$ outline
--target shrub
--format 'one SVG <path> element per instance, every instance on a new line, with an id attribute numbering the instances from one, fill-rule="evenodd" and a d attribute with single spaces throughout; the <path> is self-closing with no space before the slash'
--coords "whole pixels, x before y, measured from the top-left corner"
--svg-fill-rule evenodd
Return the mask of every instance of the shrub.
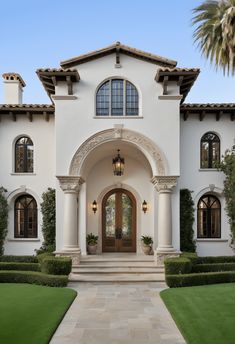
<path id="1" fill-rule="evenodd" d="M 0 270 L 12 270 L 29 271 L 40 271 L 40 265 L 37 263 L 28 263 L 10 262 L 0 262 Z"/>
<path id="2" fill-rule="evenodd" d="M 41 213 L 42 211 L 42 229 L 44 240 L 42 246 L 39 250 L 40 254 L 42 252 L 53 252 L 55 249 L 55 237 L 56 219 L 56 215 L 55 194 L 55 189 L 49 188 L 48 189 L 48 190 L 42 194 Z"/>
<path id="3" fill-rule="evenodd" d="M 10 271 L 0 271 L 0 283 L 25 283 L 42 285 L 54 287 L 63 287 L 67 286 L 68 281 L 68 277 L 66 276 L 60 276 L 50 275 L 44 274 L 40 272 Z"/>
<path id="4" fill-rule="evenodd" d="M 41 265 L 41 270 L 43 273 L 55 275 L 69 275 L 69 274 L 71 271 L 72 265 L 72 261 L 70 258 L 64 257 L 46 257 L 42 260 Z"/>
<path id="5" fill-rule="evenodd" d="M 0 262 L 14 262 L 31 263 L 38 263 L 38 258 L 35 256 L 22 256 L 6 255 L 2 255 L 4 256 L 0 256 Z"/>
<path id="6" fill-rule="evenodd" d="M 181 190 L 180 191 L 180 249 L 183 251 L 191 252 L 195 252 L 196 249 L 195 240 L 193 239 L 194 235 L 193 225 L 194 223 L 194 203 L 191 194 L 193 192 L 187 189 L 183 189 Z"/>
<path id="7" fill-rule="evenodd" d="M 5 197 L 5 192 L 8 190 L 6 190 L 2 187 L 0 187 L 0 255 L 3 255 L 4 249 L 4 242 L 7 234 L 8 218 L 8 206 L 7 201 Z"/>
<path id="8" fill-rule="evenodd" d="M 178 257 L 180 258 L 171 258 L 165 259 L 164 263 L 165 265 L 165 273 L 166 275 L 171 274 L 187 274 L 191 272 L 192 266 L 192 261 L 191 263 L 190 259 L 184 258 Z"/>
<path id="9" fill-rule="evenodd" d="M 235 282 L 235 272 L 216 272 L 198 273 L 175 275 L 166 275 L 166 282 L 167 284 L 170 288 L 175 287 L 185 287 L 189 286 L 206 285 L 212 284 L 223 283 Z"/>
<path id="10" fill-rule="evenodd" d="M 192 272 L 211 272 L 228 271 L 235 271 L 235 263 L 217 263 L 213 264 L 197 264 L 192 268 Z"/>

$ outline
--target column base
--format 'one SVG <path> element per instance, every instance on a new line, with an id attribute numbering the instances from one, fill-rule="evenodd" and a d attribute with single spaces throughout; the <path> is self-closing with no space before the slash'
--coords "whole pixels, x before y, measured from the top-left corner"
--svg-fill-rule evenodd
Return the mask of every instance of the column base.
<path id="1" fill-rule="evenodd" d="M 73 249 L 71 248 L 69 249 L 64 249 L 59 251 L 55 251 L 54 254 L 57 256 L 66 257 L 70 257 L 72 260 L 72 266 L 78 265 L 80 264 L 81 250 L 80 248 Z"/>
<path id="2" fill-rule="evenodd" d="M 180 256 L 181 252 L 174 249 L 175 248 L 169 249 L 169 248 L 165 250 L 162 248 L 160 249 L 156 249 L 154 252 L 155 261 L 156 265 L 164 265 L 164 262 L 166 258 L 176 258 Z"/>

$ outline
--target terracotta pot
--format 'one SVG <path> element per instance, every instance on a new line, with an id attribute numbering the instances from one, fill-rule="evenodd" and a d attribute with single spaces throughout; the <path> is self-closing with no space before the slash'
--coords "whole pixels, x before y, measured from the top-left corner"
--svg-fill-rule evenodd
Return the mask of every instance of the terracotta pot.
<path id="1" fill-rule="evenodd" d="M 148 245 L 142 244 L 142 249 L 145 255 L 149 255 L 152 249 L 152 247 Z"/>
<path id="2" fill-rule="evenodd" d="M 88 252 L 88 254 L 95 255 L 97 250 L 97 245 L 89 245 L 87 246 Z"/>

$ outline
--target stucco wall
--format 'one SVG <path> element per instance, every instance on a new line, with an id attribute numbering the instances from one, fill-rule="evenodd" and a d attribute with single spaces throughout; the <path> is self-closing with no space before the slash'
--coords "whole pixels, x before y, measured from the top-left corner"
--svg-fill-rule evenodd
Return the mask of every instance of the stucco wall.
<path id="1" fill-rule="evenodd" d="M 41 223 L 42 221 L 40 209 L 41 195 L 48 187 L 55 187 L 55 163 L 54 126 L 54 119 L 50 118 L 50 122 L 46 122 L 42 117 L 34 116 L 31 123 L 26 116 L 18 116 L 16 123 L 9 116 L 5 116 L 2 120 L 0 126 L 0 159 L 1 163 L 0 174 L 0 185 L 7 189 L 7 193 L 9 206 L 9 222 L 7 239 L 5 243 L 5 254 L 33 254 L 35 249 L 40 247 L 42 243 Z M 37 203 L 38 211 L 38 239 L 14 239 L 14 202 L 17 196 L 25 193 L 29 193 L 34 197 Z M 30 137 L 34 144 L 34 172 L 27 174 L 14 173 L 14 145 L 17 138 L 25 135 Z"/>
<path id="2" fill-rule="evenodd" d="M 200 255 L 225 255 L 233 253 L 229 245 L 230 239 L 230 230 L 227 217 L 224 209 L 225 207 L 225 201 L 222 194 L 224 177 L 223 173 L 215 169 L 200 169 L 200 142 L 201 138 L 206 132 L 211 131 L 215 133 L 219 136 L 221 145 L 221 155 L 228 149 L 232 147 L 235 134 L 235 123 L 230 121 L 230 117 L 225 115 L 218 121 L 216 121 L 214 116 L 205 116 L 204 121 L 199 121 L 198 117 L 192 117 L 185 121 L 181 120 L 181 136 L 181 150 L 180 154 L 181 162 L 181 175 L 179 183 L 181 188 L 187 188 L 193 191 L 192 196 L 195 203 L 195 221 L 194 225 L 195 233 L 195 240 L 197 237 L 197 203 L 202 195 L 209 192 L 216 195 L 219 199 L 221 203 L 221 239 L 201 239 L 197 240 L 197 250 Z"/>

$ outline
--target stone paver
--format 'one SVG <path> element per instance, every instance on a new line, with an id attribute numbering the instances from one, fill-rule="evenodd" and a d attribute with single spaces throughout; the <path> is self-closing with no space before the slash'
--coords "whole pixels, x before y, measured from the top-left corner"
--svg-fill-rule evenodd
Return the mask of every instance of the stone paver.
<path id="1" fill-rule="evenodd" d="M 71 283 L 70 287 L 78 291 L 78 295 L 51 340 L 50 344 L 155 344 L 183 344 L 185 342 L 159 295 L 159 291 L 166 287 L 164 283 L 149 282 L 137 283 L 124 283 Z"/>

